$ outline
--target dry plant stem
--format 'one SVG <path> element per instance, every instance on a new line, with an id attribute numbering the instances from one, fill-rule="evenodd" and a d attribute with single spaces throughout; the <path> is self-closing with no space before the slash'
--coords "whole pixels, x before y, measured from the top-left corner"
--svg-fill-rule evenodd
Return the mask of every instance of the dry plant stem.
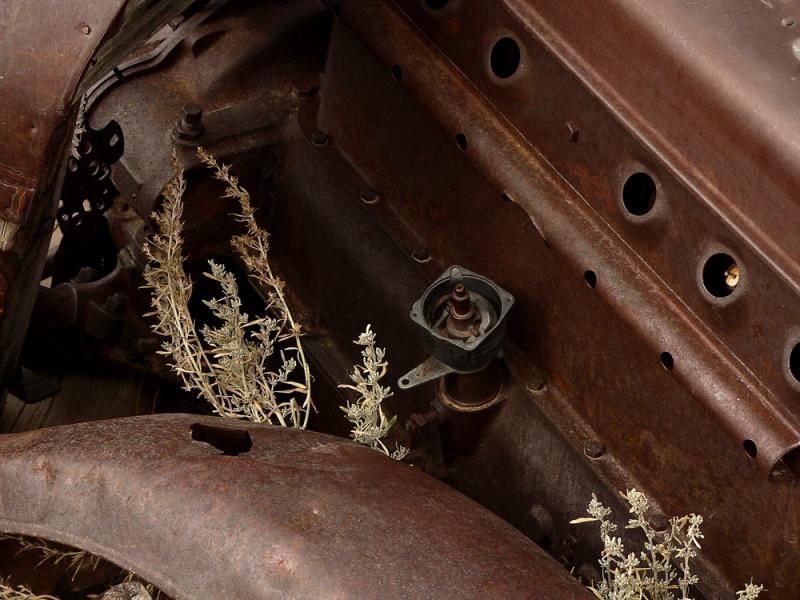
<path id="1" fill-rule="evenodd" d="M 355 364 L 350 377 L 352 384 L 343 384 L 338 387 L 358 392 L 358 398 L 353 402 L 348 401 L 346 406 L 341 407 L 347 419 L 353 424 L 351 435 L 356 442 L 369 446 L 397 460 L 401 460 L 408 454 L 408 449 L 398 445 L 394 451 L 390 451 L 382 440 L 388 434 L 395 422 L 396 418 L 388 419 L 382 409 L 382 402 L 392 395 L 391 388 L 382 386 L 380 382 L 387 372 L 388 364 L 385 359 L 385 349 L 376 347 L 374 334 L 368 324 L 366 330 L 353 342 L 361 347 L 362 364 Z"/>
<path id="2" fill-rule="evenodd" d="M 237 215 L 238 220 L 247 227 L 247 233 L 234 238 L 233 245 L 249 269 L 252 277 L 261 284 L 272 290 L 274 297 L 273 302 L 281 307 L 281 313 L 285 320 L 280 330 L 289 332 L 277 341 L 281 342 L 291 339 L 295 345 L 288 348 L 296 352 L 303 374 L 305 393 L 302 405 L 303 414 L 301 428 L 306 428 L 313 403 L 311 396 L 311 376 L 300 338 L 302 328 L 295 321 L 288 307 L 284 292 L 285 283 L 275 276 L 267 259 L 269 248 L 268 233 L 257 225 L 249 194 L 244 188 L 240 186 L 236 177 L 231 175 L 227 166 L 219 164 L 214 157 L 199 146 L 197 153 L 200 160 L 214 171 L 215 177 L 226 184 L 225 197 L 238 199 L 241 209 L 241 214 Z M 292 397 L 293 417 L 296 421 L 300 420 L 300 408 Z"/>
<path id="3" fill-rule="evenodd" d="M 621 495 L 628 503 L 631 516 L 625 528 L 640 530 L 645 537 L 644 550 L 638 554 L 626 551 L 621 539 L 613 535 L 618 526 L 610 520 L 611 510 L 603 505 L 593 493 L 587 511 L 590 516 L 573 520 L 573 524 L 596 522 L 600 523 L 600 536 L 603 543 L 603 549 L 599 562 L 602 572 L 602 579 L 589 588 L 599 600 L 691 600 L 690 589 L 698 583 L 698 577 L 691 572 L 691 560 L 697 555 L 703 535 L 700 528 L 704 518 L 695 514 L 670 519 L 668 528 L 664 531 L 658 531 L 649 523 L 650 503 L 642 492 L 632 489 Z M 743 591 L 737 592 L 737 600 L 755 600 L 764 588 L 750 582 Z"/>
<path id="4" fill-rule="evenodd" d="M 36 567 L 48 561 L 52 561 L 56 565 L 66 561 L 68 563 L 67 570 L 72 572 L 72 579 L 87 563 L 90 568 L 95 569 L 101 561 L 99 557 L 87 551 L 81 550 L 66 550 L 57 548 L 51 545 L 46 540 L 14 535 L 1 535 L 0 540 L 11 540 L 17 543 L 20 547 L 17 554 L 25 552 L 37 552 L 42 556 Z"/>
<path id="5" fill-rule="evenodd" d="M 0 600 L 60 600 L 52 595 L 38 595 L 33 593 L 29 588 L 22 586 L 13 587 L 7 582 L 0 579 Z"/>
<path id="6" fill-rule="evenodd" d="M 313 405 L 310 385 L 311 375 L 300 339 L 300 328 L 291 315 L 284 293 L 284 283 L 273 274 L 268 259 L 268 234 L 258 227 L 248 193 L 239 184 L 226 165 L 219 165 L 212 156 L 198 148 L 198 156 L 226 186 L 224 197 L 238 200 L 241 210 L 236 218 L 247 227 L 245 233 L 233 239 L 233 246 L 242 259 L 250 276 L 268 290 L 266 314 L 253 320 L 243 311 L 236 278 L 221 265 L 209 260 L 210 271 L 204 274 L 219 285 L 223 296 L 204 302 L 217 319 L 218 326 L 205 325 L 199 333 L 188 308 L 193 286 L 183 267 L 182 213 L 185 184 L 181 167 L 173 153 L 174 179 L 165 187 L 163 206 L 154 216 L 158 231 L 144 248 L 150 262 L 144 276 L 152 293 L 153 316 L 158 318 L 152 329 L 165 338 L 160 353 L 173 359 L 172 367 L 182 378 L 185 389 L 196 392 L 210 403 L 220 416 L 301 428 L 306 428 Z M 299 365 L 303 381 L 292 381 L 292 374 Z M 281 362 L 276 370 L 270 370 L 267 365 L 279 358 Z"/>

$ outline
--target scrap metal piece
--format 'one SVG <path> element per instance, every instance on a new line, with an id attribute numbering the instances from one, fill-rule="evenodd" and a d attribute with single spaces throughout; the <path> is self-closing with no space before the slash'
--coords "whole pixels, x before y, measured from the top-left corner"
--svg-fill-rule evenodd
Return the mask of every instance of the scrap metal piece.
<path id="1" fill-rule="evenodd" d="M 466 497 L 424 473 L 349 440 L 293 429 L 229 421 L 217 417 L 171 414 L 108 420 L 0 436 L 0 531 L 41 537 L 85 549 L 137 574 L 177 600 L 300 598 L 502 598 L 539 597 L 553 600 L 591 598 L 590 594 L 550 557 L 513 527 Z M 231 457 L 209 442 L 191 439 L 195 424 L 248 432 L 253 446 Z"/>

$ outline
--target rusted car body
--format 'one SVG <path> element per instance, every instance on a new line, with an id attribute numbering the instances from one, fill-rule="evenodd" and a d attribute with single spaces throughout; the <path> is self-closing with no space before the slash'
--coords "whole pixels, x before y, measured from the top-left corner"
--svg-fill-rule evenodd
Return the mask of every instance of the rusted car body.
<path id="1" fill-rule="evenodd" d="M 142 250 L 175 150 L 189 173 L 186 228 L 191 262 L 231 255 L 225 243 L 232 226 L 217 184 L 198 176 L 197 144 L 232 166 L 258 202 L 277 264 L 304 324 L 318 391 L 312 430 L 346 436 L 336 383 L 347 379 L 353 337 L 371 322 L 389 348 L 392 374 L 400 378 L 430 355 L 408 311 L 431 282 L 452 264 L 483 274 L 513 295 L 501 366 L 449 384 L 444 379 L 398 392 L 390 404 L 415 455 L 416 471 L 325 435 L 249 427 L 257 451 L 230 460 L 194 446 L 189 425 L 206 417 L 166 416 L 97 423 L 0 437 L 0 528 L 84 547 L 145 575 L 175 597 L 580 597 L 586 593 L 566 572 L 594 578 L 599 547 L 596 530 L 571 526 L 593 493 L 622 511 L 618 490 L 641 488 L 662 515 L 702 513 L 706 518 L 698 594 L 727 599 L 750 577 L 766 586 L 770 599 L 800 598 L 800 408 L 800 223 L 797 107 L 800 64 L 800 2 L 755 0 L 564 0 L 328 0 L 164 2 L 8 0 L 0 5 L 0 205 L 1 371 L 9 387 L 20 362 L 80 360 L 171 377 L 144 320 L 148 297 L 141 288 Z M 173 547 L 189 549 L 199 536 L 210 549 L 186 561 L 172 561 Z M 94 147 L 71 148 L 75 124 L 83 124 Z M 65 236 L 60 249 L 48 258 L 47 249 L 56 220 Z M 371 589 L 370 569 L 385 569 L 386 589 Z M 297 469 L 280 461 L 282 453 L 299 456 Z"/>

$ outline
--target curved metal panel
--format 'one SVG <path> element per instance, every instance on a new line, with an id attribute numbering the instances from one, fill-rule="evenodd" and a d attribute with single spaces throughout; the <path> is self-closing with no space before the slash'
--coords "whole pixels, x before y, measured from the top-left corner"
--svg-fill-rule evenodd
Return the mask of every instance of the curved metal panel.
<path id="1" fill-rule="evenodd" d="M 186 415 L 155 415 L 80 424 L 0 437 L 0 530 L 39 536 L 91 550 L 153 582 L 176 599 L 343 598 L 501 598 L 540 597 L 554 600 L 591 597 L 564 569 L 515 529 L 479 505 L 420 471 L 341 438 L 295 430 Z M 214 445 L 192 439 L 192 425 L 199 423 L 206 440 L 220 439 L 217 446 L 230 448 L 235 432 L 248 431 L 253 446 L 242 445 L 239 456 L 226 455 Z"/>

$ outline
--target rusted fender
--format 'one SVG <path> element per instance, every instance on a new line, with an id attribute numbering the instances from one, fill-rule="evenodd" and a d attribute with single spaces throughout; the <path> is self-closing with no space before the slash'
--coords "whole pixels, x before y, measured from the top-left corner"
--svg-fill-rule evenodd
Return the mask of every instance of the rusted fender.
<path id="1" fill-rule="evenodd" d="M 344 439 L 296 430 L 227 421 L 217 418 L 174 414 L 115 419 L 0 436 L 0 530 L 46 538 L 87 549 L 139 574 L 178 600 L 297 598 L 415 598 L 543 598 L 555 600 L 591 597 L 567 572 L 522 534 L 478 504 L 422 472 Z M 237 432 L 247 431 L 253 446 L 237 456 L 227 455 L 209 443 L 193 440 L 191 430 L 193 423 L 225 429 L 217 435 L 220 447 L 237 447 Z"/>

